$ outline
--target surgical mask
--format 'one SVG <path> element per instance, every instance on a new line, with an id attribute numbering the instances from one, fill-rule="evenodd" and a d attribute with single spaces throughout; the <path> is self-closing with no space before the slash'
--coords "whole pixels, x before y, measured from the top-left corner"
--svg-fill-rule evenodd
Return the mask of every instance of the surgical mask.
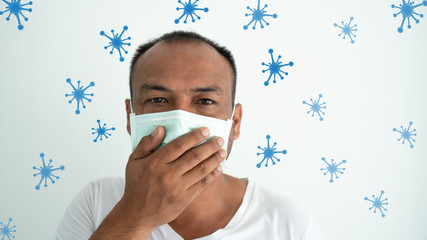
<path id="1" fill-rule="evenodd" d="M 132 151 L 134 151 L 141 139 L 143 137 L 150 134 L 155 130 L 157 126 L 163 126 L 165 129 L 165 135 L 162 142 L 158 148 L 160 148 L 177 138 L 195 129 L 202 127 L 207 127 L 211 133 L 207 140 L 215 136 L 223 138 L 224 142 L 223 149 L 227 151 L 228 139 L 232 124 L 232 119 L 224 120 L 201 115 L 196 114 L 181 110 L 176 110 L 170 111 L 137 115 L 132 111 L 130 118 L 131 139 L 132 145 Z M 226 167 L 225 161 L 221 163 L 222 167 Z M 231 116 L 234 116 L 234 107 L 233 112 Z"/>

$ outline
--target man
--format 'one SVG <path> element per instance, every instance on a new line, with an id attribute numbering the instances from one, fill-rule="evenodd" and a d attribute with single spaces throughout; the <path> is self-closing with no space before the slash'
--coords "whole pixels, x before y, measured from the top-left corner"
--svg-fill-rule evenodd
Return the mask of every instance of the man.
<path id="1" fill-rule="evenodd" d="M 235 63 L 231 54 L 228 50 L 197 34 L 189 32 L 172 32 L 139 47 L 132 61 L 130 78 L 131 98 L 125 101 L 127 114 L 127 131 L 134 134 L 139 126 L 132 124 L 135 118 L 177 110 L 194 117 L 222 121 L 228 119 L 232 121 L 228 139 L 209 135 L 214 128 L 201 127 L 173 139 L 167 143 L 160 146 L 169 134 L 165 126 L 159 126 L 151 133 L 136 142 L 126 168 L 126 178 L 110 178 L 94 181 L 77 195 L 67 210 L 58 230 L 57 239 L 146 239 L 153 240 L 166 239 L 177 240 L 198 239 L 202 240 L 227 239 L 309 240 L 314 239 L 322 239 L 320 232 L 309 210 L 284 197 L 277 196 L 247 179 L 239 179 L 222 173 L 221 164 L 230 152 L 233 141 L 239 137 L 242 114 L 242 104 L 234 104 L 236 81 Z"/>

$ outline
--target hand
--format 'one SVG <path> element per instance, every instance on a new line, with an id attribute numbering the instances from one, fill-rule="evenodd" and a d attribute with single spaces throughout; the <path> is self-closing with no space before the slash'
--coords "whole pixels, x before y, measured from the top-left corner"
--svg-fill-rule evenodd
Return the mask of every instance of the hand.
<path id="1" fill-rule="evenodd" d="M 220 163 L 226 158 L 226 151 L 221 148 L 224 143 L 223 138 L 215 137 L 196 147 L 195 146 L 208 138 L 209 130 L 205 127 L 197 129 L 172 141 L 156 151 L 155 150 L 161 143 L 164 137 L 165 131 L 163 127 L 157 127 L 153 134 L 143 137 L 134 151 L 130 156 L 126 169 L 126 182 L 124 195 L 121 201 L 129 214 L 136 228 L 140 226 L 152 230 L 175 219 L 216 177 L 220 175 L 221 170 Z"/>

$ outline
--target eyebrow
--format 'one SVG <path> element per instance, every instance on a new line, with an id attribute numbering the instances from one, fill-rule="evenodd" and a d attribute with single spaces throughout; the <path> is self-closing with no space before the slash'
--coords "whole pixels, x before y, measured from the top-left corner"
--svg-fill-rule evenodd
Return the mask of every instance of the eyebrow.
<path id="1" fill-rule="evenodd" d="M 170 89 L 164 86 L 160 85 L 145 83 L 141 86 L 140 91 L 140 92 L 144 92 L 148 91 L 153 90 L 172 93 L 173 91 Z M 219 88 L 215 86 L 208 86 L 204 87 L 201 87 L 190 89 L 191 92 L 196 93 L 204 93 L 209 92 L 218 93 L 222 93 L 222 90 Z"/>
<path id="2" fill-rule="evenodd" d="M 157 85 L 146 83 L 145 83 L 141 86 L 140 91 L 142 92 L 151 90 L 155 90 L 164 92 L 168 92 L 172 93 L 173 91 L 170 89 L 161 85 Z"/>
<path id="3" fill-rule="evenodd" d="M 191 92 L 202 93 L 209 92 L 218 93 L 222 93 L 222 90 L 219 88 L 215 86 L 206 86 L 208 87 L 203 87 L 195 88 L 190 90 Z"/>

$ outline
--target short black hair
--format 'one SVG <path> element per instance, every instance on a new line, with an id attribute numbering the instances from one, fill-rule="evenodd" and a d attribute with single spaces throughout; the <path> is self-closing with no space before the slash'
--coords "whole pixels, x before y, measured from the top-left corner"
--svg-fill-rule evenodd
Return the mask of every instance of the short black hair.
<path id="1" fill-rule="evenodd" d="M 235 98 L 237 73 L 234 58 L 230 51 L 226 47 L 222 46 L 211 40 L 197 33 L 188 31 L 172 31 L 174 32 L 167 33 L 157 38 L 140 45 L 133 56 L 130 67 L 129 85 L 130 87 L 131 100 L 133 100 L 132 85 L 132 78 L 134 67 L 139 57 L 156 44 L 161 41 L 169 42 L 178 41 L 192 41 L 196 40 L 201 41 L 208 44 L 219 52 L 223 56 L 227 59 L 232 69 L 233 76 L 232 91 L 232 107 L 234 107 Z"/>

